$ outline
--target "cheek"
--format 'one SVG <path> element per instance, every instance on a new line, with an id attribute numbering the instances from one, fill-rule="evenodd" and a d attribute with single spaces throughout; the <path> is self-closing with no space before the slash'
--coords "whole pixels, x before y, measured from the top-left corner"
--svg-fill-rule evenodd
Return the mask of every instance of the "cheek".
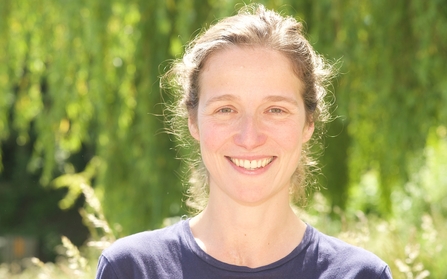
<path id="1" fill-rule="evenodd" d="M 216 125 L 212 125 L 211 123 L 203 123 L 200 127 L 200 143 L 202 151 L 214 151 L 220 148 L 223 144 L 228 138 L 225 136 L 228 136 L 228 131 L 225 129 Z"/>
<path id="2" fill-rule="evenodd" d="M 219 171 L 222 167 L 224 155 L 225 145 L 225 139 L 217 130 L 210 127 L 205 127 L 201 126 L 200 141 L 200 147 L 201 157 L 204 164 L 211 176 L 215 176 L 219 174 Z"/>
<path id="3" fill-rule="evenodd" d="M 300 125 L 294 122 L 290 123 L 284 123 L 273 125 L 268 126 L 269 133 L 269 137 L 275 141 L 279 145 L 284 149 L 292 152 L 297 150 L 297 147 L 300 151 L 301 149 L 303 135 L 300 129 Z"/>
<path id="4" fill-rule="evenodd" d="M 291 134 L 291 135 L 283 137 L 281 140 L 281 145 L 282 145 L 284 149 L 288 150 L 291 152 L 300 152 L 301 150 L 302 144 L 301 139 L 298 135 L 294 134 L 296 135 Z"/>

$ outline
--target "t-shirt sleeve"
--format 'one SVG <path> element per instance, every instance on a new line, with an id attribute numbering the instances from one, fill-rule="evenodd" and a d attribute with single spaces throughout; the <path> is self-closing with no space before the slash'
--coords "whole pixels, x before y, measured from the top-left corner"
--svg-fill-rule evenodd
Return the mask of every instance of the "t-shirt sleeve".
<path id="1" fill-rule="evenodd" d="M 380 276 L 379 279 L 392 279 L 391 271 L 390 270 L 389 266 L 386 266 L 384 270 Z"/>
<path id="2" fill-rule="evenodd" d="M 111 264 L 107 259 L 105 256 L 101 255 L 99 259 L 98 266 L 97 265 L 96 279 L 118 279 L 118 277 L 115 272 L 112 265 Z"/>

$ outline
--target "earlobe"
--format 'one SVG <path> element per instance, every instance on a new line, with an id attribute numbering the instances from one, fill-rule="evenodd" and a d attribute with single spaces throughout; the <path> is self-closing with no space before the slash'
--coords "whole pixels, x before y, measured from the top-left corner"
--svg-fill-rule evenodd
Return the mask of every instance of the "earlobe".
<path id="1" fill-rule="evenodd" d="M 199 132 L 196 123 L 193 122 L 196 122 L 192 120 L 190 116 L 188 119 L 188 125 L 189 131 L 192 137 L 198 141 L 199 141 L 200 137 L 199 136 Z"/>
<path id="2" fill-rule="evenodd" d="M 310 140 L 313 134 L 315 127 L 314 123 L 312 122 L 313 123 L 306 124 L 304 128 L 303 135 L 303 143 L 304 143 Z"/>

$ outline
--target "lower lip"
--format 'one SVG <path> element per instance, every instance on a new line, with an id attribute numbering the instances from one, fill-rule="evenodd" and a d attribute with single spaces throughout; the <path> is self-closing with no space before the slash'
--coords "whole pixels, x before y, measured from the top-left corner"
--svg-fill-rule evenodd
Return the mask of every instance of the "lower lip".
<path id="1" fill-rule="evenodd" d="M 245 174 L 254 175 L 258 175 L 263 173 L 267 171 L 271 166 L 276 159 L 276 157 L 274 157 L 270 163 L 269 163 L 264 167 L 258 168 L 253 170 L 249 170 L 245 168 L 241 167 L 240 167 L 235 164 L 228 158 L 227 158 L 231 166 L 239 172 Z"/>

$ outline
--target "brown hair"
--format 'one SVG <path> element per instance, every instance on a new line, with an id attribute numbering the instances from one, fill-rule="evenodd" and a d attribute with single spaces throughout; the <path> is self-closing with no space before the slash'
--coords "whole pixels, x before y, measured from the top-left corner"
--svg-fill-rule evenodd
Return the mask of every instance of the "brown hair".
<path id="1" fill-rule="evenodd" d="M 321 56 L 317 54 L 303 34 L 303 25 L 292 17 L 285 17 L 260 5 L 247 5 L 240 10 L 238 14 L 221 20 L 191 42 L 187 48 L 183 58 L 175 62 L 169 72 L 165 75 L 164 79 L 174 92 L 178 94 L 176 103 L 171 106 L 172 117 L 169 121 L 171 130 L 190 150 L 190 154 L 199 154 L 199 147 L 197 143 L 191 136 L 187 128 L 187 120 L 189 116 L 195 121 L 200 95 L 199 76 L 207 59 L 215 52 L 234 45 L 241 46 L 262 47 L 277 51 L 286 56 L 292 63 L 295 73 L 305 85 L 302 96 L 305 104 L 307 123 L 314 123 L 320 132 L 323 123 L 329 119 L 328 104 L 323 100 L 327 93 L 326 86 L 331 76 L 332 68 Z M 208 178 L 208 173 L 199 156 L 189 161 L 191 168 L 189 183 L 187 206 L 201 211 L 206 205 L 209 191 Z M 308 143 L 303 148 L 300 164 L 291 179 L 291 193 L 294 201 L 305 200 L 306 176 L 310 168 L 317 164 L 311 157 Z"/>

